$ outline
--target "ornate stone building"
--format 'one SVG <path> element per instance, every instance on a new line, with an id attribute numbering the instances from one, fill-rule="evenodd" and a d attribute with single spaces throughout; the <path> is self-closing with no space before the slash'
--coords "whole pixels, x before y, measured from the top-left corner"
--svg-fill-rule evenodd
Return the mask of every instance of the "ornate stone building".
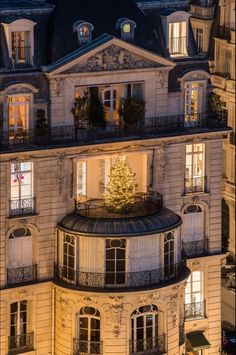
<path id="1" fill-rule="evenodd" d="M 21 1 L 13 0 L 0 3 L 0 239 L 0 354 L 11 355 L 20 353 L 34 355 L 146 355 L 221 354 L 220 286 L 221 261 L 226 257 L 221 248 L 221 221 L 222 145 L 230 130 L 221 116 L 209 109 L 208 97 L 211 87 L 207 54 L 212 23 L 212 12 L 207 4 L 193 2 L 190 12 L 188 1 L 175 1 L 173 7 L 166 1 L 143 2 L 136 4 L 131 0 L 96 0 Z M 133 202 L 120 211 L 109 208 L 103 199 L 111 169 L 118 158 L 125 160 L 135 174 L 137 186 Z M 201 29 L 208 37 L 201 41 Z"/>
<path id="2" fill-rule="evenodd" d="M 224 178 L 223 185 L 223 193 L 222 210 L 223 214 L 222 218 L 223 226 L 223 239 L 222 241 L 226 248 L 235 259 L 235 174 L 235 78 L 236 80 L 235 71 L 235 1 L 226 0 L 224 1 L 219 1 L 219 5 L 217 23 L 217 31 L 215 31 L 214 52 L 214 61 L 211 57 L 212 84 L 214 87 L 214 92 L 219 96 L 222 103 L 222 110 L 224 111 L 228 124 L 233 130 L 230 134 L 224 141 L 223 149 L 224 155 L 224 159 L 223 174 Z"/>

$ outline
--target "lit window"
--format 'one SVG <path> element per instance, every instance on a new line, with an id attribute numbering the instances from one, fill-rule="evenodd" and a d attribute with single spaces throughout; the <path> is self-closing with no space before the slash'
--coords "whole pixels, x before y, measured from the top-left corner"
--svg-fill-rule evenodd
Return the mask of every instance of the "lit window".
<path id="1" fill-rule="evenodd" d="M 31 54 L 30 37 L 30 32 L 28 31 L 17 31 L 11 33 L 12 54 L 12 59 L 13 59 L 15 63 L 30 63 Z"/>
<path id="2" fill-rule="evenodd" d="M 146 305 L 136 309 L 131 316 L 131 354 L 141 353 L 145 353 L 151 351 L 157 351 L 159 354 L 159 351 L 163 350 L 164 346 L 163 337 L 159 334 L 158 323 L 158 309 L 156 305 Z"/>
<path id="3" fill-rule="evenodd" d="M 10 307 L 10 326 L 9 349 L 9 353 L 14 354 L 26 352 L 33 350 L 33 340 L 32 333 L 27 333 L 28 322 L 28 303 L 25 299 L 11 304 Z"/>
<path id="4" fill-rule="evenodd" d="M 205 315 L 205 307 L 203 299 L 203 273 L 200 271 L 193 271 L 189 277 L 188 278 L 187 283 L 185 289 L 185 320 L 197 318 L 203 318 Z"/>
<path id="5" fill-rule="evenodd" d="M 197 28 L 196 31 L 196 42 L 199 54 L 200 53 L 204 52 L 203 51 L 203 29 L 199 28 Z"/>
<path id="6" fill-rule="evenodd" d="M 125 284 L 126 280 L 125 281 L 126 259 L 126 241 L 123 239 L 110 239 L 106 240 L 106 285 L 120 285 Z"/>
<path id="7" fill-rule="evenodd" d="M 92 307 L 83 307 L 80 311 L 78 318 L 78 339 L 75 340 L 75 345 L 76 353 L 91 354 L 98 354 L 96 355 L 102 354 L 102 351 L 100 339 L 100 312 L 96 309 Z"/>
<path id="8" fill-rule="evenodd" d="M 35 204 L 33 196 L 33 162 L 26 162 L 20 163 L 19 162 L 11 164 L 11 189 L 10 210 L 10 214 L 12 215 L 31 214 L 35 212 Z"/>
<path id="9" fill-rule="evenodd" d="M 30 96 L 22 95 L 16 95 L 14 96 L 8 96 L 8 106 L 9 128 L 9 136 L 13 138 L 18 137 L 22 135 L 24 130 L 27 130 L 29 127 L 29 120 L 30 100 Z"/>
<path id="10" fill-rule="evenodd" d="M 86 195 L 86 162 L 84 161 L 79 161 L 81 162 L 77 162 L 77 197 L 79 197 L 81 195 Z"/>
<path id="11" fill-rule="evenodd" d="M 83 25 L 83 27 L 82 25 L 79 29 L 79 33 L 80 37 L 89 37 L 90 35 L 90 30 L 88 26 Z"/>
<path id="12" fill-rule="evenodd" d="M 185 83 L 184 88 L 184 105 L 185 121 L 185 125 L 193 126 L 198 124 L 199 122 L 199 114 L 202 113 L 203 107 L 203 85 L 197 82 L 191 82 L 189 83 Z"/>
<path id="13" fill-rule="evenodd" d="M 169 51 L 170 55 L 174 56 L 175 55 L 187 55 L 186 44 L 186 23 L 184 20 L 183 22 L 171 23 L 169 25 Z"/>
<path id="14" fill-rule="evenodd" d="M 129 23 L 125 23 L 127 24 L 124 24 L 122 28 L 124 33 L 130 33 L 131 31 L 131 25 Z"/>
<path id="15" fill-rule="evenodd" d="M 198 144 L 194 144 L 188 145 L 186 146 L 185 177 L 185 193 L 202 192 L 204 191 L 205 187 L 205 175 L 204 177 L 205 167 L 204 148 L 204 144 L 200 143 Z"/>

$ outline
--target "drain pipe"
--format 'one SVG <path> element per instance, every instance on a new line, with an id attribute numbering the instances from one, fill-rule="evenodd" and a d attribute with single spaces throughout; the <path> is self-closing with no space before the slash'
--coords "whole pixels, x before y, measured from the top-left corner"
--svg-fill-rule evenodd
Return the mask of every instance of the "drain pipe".
<path id="1" fill-rule="evenodd" d="M 51 322 L 52 332 L 51 337 L 52 341 L 51 348 L 51 355 L 54 355 L 54 335 L 55 329 L 54 331 L 55 321 L 55 298 L 54 300 L 55 296 L 55 288 L 53 284 L 52 289 L 52 317 Z"/>

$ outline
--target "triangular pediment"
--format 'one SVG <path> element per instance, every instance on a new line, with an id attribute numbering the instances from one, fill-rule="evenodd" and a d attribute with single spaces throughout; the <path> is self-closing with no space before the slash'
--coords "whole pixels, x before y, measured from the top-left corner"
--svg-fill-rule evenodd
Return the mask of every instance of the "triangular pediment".
<path id="1" fill-rule="evenodd" d="M 79 50 L 71 54 L 71 60 L 69 54 L 66 58 L 66 60 L 61 59 L 58 63 L 55 63 L 48 67 L 44 67 L 45 71 L 53 75 L 57 74 L 62 75 L 81 73 L 112 71 L 120 70 L 137 69 L 169 67 L 170 70 L 175 64 L 172 62 L 153 53 L 116 38 L 109 36 L 109 40 L 95 47 L 91 45 L 91 51 L 88 45 L 85 50 L 83 49 Z"/>

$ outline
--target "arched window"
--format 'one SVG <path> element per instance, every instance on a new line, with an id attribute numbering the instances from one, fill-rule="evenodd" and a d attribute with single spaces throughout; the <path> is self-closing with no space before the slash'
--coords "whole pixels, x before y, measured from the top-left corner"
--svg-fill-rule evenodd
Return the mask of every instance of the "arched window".
<path id="1" fill-rule="evenodd" d="M 130 346 L 131 354 L 143 353 L 147 352 L 151 350 L 159 350 L 160 347 L 158 335 L 158 309 L 156 305 L 146 305 L 136 309 L 131 316 L 131 342 Z"/>
<path id="2" fill-rule="evenodd" d="M 63 277 L 68 280 L 73 282 L 74 280 L 75 282 L 75 237 L 68 234 L 64 234 L 63 247 Z"/>
<path id="3" fill-rule="evenodd" d="M 106 242 L 106 285 L 121 285 L 125 284 L 126 280 L 125 281 L 126 259 L 126 240 L 122 239 L 107 239 Z"/>
<path id="4" fill-rule="evenodd" d="M 164 234 L 164 277 L 169 277 L 173 275 L 174 273 L 174 233 L 172 232 L 168 232 Z"/>
<path id="5" fill-rule="evenodd" d="M 102 353 L 100 337 L 100 312 L 96 309 L 92 307 L 83 307 L 80 311 L 78 317 L 78 338 L 76 341 L 76 348 L 80 354 L 100 354 Z"/>
<path id="6" fill-rule="evenodd" d="M 88 42 L 92 40 L 92 31 L 94 30 L 94 26 L 90 23 L 82 20 L 78 20 L 80 21 L 76 21 L 73 26 L 73 31 L 78 33 L 77 34 L 79 43 L 82 44 Z"/>
<path id="7" fill-rule="evenodd" d="M 121 18 L 117 21 L 116 26 L 116 28 L 121 30 L 121 38 L 125 40 L 132 40 L 134 36 L 134 31 L 136 27 L 136 23 L 133 21 L 129 19 L 125 18 Z"/>

